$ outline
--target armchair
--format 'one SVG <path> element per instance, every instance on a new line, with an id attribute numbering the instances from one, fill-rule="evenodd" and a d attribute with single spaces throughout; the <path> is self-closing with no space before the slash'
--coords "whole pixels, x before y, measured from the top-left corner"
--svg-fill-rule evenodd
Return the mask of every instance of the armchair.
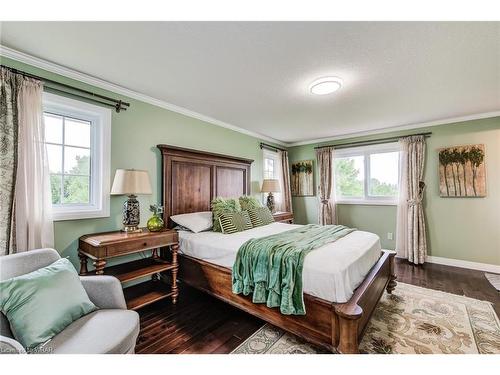
<path id="1" fill-rule="evenodd" d="M 84 276 L 79 278 L 90 299 L 99 309 L 73 322 L 43 346 L 42 352 L 55 353 L 96 354 L 101 353 L 134 353 L 136 340 L 139 333 L 139 317 L 136 311 L 127 310 L 120 282 L 112 276 Z M 54 249 L 39 249 L 26 252 L 0 257 L 0 280 L 6 279 L 31 272 L 49 265 L 61 257 Z M 26 353 L 25 349 L 13 338 L 8 319 L 0 312 L 0 353 Z"/>

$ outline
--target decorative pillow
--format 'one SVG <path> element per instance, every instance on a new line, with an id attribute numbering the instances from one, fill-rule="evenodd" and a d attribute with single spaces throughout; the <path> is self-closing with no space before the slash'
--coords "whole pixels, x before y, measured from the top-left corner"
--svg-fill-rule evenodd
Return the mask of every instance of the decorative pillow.
<path id="1" fill-rule="evenodd" d="M 213 199 L 211 204 L 213 216 L 213 232 L 221 232 L 221 229 L 219 220 L 219 216 L 223 213 L 237 212 L 241 210 L 238 199 L 217 197 Z"/>
<path id="2" fill-rule="evenodd" d="M 253 208 L 257 208 L 262 207 L 262 205 L 259 201 L 259 200 L 254 197 L 250 196 L 241 196 L 240 198 L 239 196 L 239 201 L 241 208 L 241 210 L 245 211 Z"/>
<path id="3" fill-rule="evenodd" d="M 222 231 L 222 233 L 226 234 L 230 234 L 243 231 L 245 230 L 252 229 L 252 224 L 249 216 L 247 211 L 238 211 L 240 212 L 224 213 L 220 213 L 219 220 Z"/>
<path id="4" fill-rule="evenodd" d="M 8 319 L 14 337 L 29 351 L 44 343 L 66 328 L 69 324 L 83 316 L 97 309 L 95 305 L 91 302 L 85 290 L 73 265 L 66 258 L 61 258 L 50 265 L 27 274 L 0 281 L 0 310 Z"/>
<path id="5" fill-rule="evenodd" d="M 253 227 L 256 227 L 269 224 L 274 222 L 274 219 L 271 212 L 270 211 L 267 207 L 261 207 L 257 208 L 249 209 L 248 211 L 251 221 Z"/>
<path id="6" fill-rule="evenodd" d="M 212 211 L 208 211 L 204 212 L 200 212 L 184 214 L 176 215 L 170 217 L 170 219 L 181 226 L 186 228 L 195 233 L 208 230 L 212 228 L 213 224 L 212 215 Z"/>

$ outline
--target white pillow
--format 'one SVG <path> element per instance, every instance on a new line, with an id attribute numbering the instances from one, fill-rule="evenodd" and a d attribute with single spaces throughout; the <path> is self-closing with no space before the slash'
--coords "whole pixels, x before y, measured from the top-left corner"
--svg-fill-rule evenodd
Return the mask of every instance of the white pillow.
<path id="1" fill-rule="evenodd" d="M 200 212 L 184 214 L 176 215 L 170 217 L 170 219 L 179 225 L 187 228 L 195 233 L 208 230 L 212 228 L 213 224 L 212 212 L 208 211 L 206 212 Z"/>

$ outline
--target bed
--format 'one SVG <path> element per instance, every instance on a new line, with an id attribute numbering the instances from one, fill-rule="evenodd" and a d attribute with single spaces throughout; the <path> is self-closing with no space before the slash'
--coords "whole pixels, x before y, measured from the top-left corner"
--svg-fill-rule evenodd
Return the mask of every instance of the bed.
<path id="1" fill-rule="evenodd" d="M 385 289 L 390 293 L 396 286 L 394 271 L 394 253 L 380 249 L 378 236 L 368 232 L 356 231 L 335 242 L 317 249 L 308 254 L 304 263 L 303 280 L 306 315 L 283 315 L 276 309 L 269 308 L 262 304 L 253 304 L 250 297 L 232 294 L 231 269 L 239 246 L 248 239 L 289 230 L 297 226 L 281 223 L 275 223 L 230 235 L 213 232 L 192 233 L 180 230 L 179 280 L 309 341 L 333 352 L 348 353 L 359 353 L 358 345 L 370 317 Z M 250 169 L 252 160 L 165 145 L 158 145 L 162 156 L 162 194 L 165 222 L 168 227 L 175 226 L 169 216 L 185 213 L 209 211 L 211 201 L 215 196 L 234 197 L 249 194 L 251 181 Z"/>

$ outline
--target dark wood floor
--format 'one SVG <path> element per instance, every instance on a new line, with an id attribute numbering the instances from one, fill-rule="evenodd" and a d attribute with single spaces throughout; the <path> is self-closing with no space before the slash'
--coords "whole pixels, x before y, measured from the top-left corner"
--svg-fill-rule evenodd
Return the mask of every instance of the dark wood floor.
<path id="1" fill-rule="evenodd" d="M 177 305 L 173 305 L 167 300 L 148 306 L 140 311 L 141 319 L 141 329 L 136 348 L 136 353 L 228 353 L 233 350 L 264 324 L 264 322 L 198 291 L 188 287 L 183 287 Z M 396 272 L 398 276 L 398 281 L 423 287 L 489 301 L 493 303 L 496 312 L 500 317 L 500 293 L 496 291 L 486 279 L 483 272 L 433 264 L 426 264 L 422 266 L 413 266 L 401 259 L 396 259 Z"/>

